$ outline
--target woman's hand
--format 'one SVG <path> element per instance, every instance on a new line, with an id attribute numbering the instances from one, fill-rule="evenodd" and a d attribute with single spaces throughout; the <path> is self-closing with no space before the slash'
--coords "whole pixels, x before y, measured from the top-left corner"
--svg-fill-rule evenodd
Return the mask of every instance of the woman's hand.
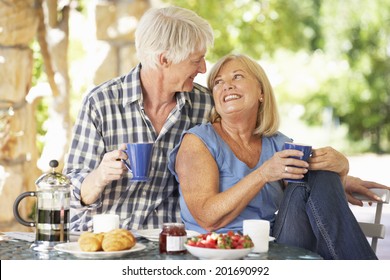
<path id="1" fill-rule="evenodd" d="M 371 193 L 370 188 L 390 189 L 390 187 L 374 182 L 370 181 L 366 181 L 362 180 L 359 178 L 351 176 L 347 176 L 346 181 L 345 188 L 345 192 L 347 196 L 348 201 L 352 204 L 355 205 L 363 206 L 363 202 L 359 200 L 352 196 L 353 193 L 358 193 L 372 199 L 372 201 L 378 201 L 381 199 L 372 192 Z"/>
<path id="2" fill-rule="evenodd" d="M 331 147 L 323 147 L 325 148 L 313 149 L 311 157 L 309 161 L 310 166 L 309 169 L 312 170 L 321 170 L 332 171 L 339 174 L 344 185 L 346 184 L 345 180 L 347 175 L 349 171 L 349 162 L 347 158 L 341 153 L 337 151 Z"/>
<path id="3" fill-rule="evenodd" d="M 303 175 L 308 172 L 309 164 L 305 161 L 297 159 L 291 157 L 302 157 L 303 153 L 300 151 L 291 149 L 288 149 L 275 153 L 273 157 L 266 161 L 258 170 L 260 175 L 266 183 L 276 181 L 283 179 L 301 179 L 305 176 Z"/>

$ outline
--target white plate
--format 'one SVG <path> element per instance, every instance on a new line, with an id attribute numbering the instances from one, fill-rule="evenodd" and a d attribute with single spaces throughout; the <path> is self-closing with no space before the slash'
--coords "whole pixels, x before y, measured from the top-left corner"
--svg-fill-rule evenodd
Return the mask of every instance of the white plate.
<path id="1" fill-rule="evenodd" d="M 130 253 L 140 251 L 145 249 L 146 247 L 145 245 L 137 243 L 134 247 L 128 250 L 117 251 L 109 252 L 102 251 L 94 252 L 86 252 L 81 250 L 79 246 L 78 242 L 68 242 L 70 243 L 65 243 L 56 245 L 54 248 L 59 251 L 69 253 L 79 258 L 97 259 L 114 258 L 122 257 L 123 256 Z"/>
<path id="2" fill-rule="evenodd" d="M 232 260 L 241 259 L 249 254 L 253 249 L 254 248 L 234 249 L 218 249 L 204 248 L 192 246 L 185 244 L 184 245 L 188 252 L 197 257 L 200 259 L 226 260 Z"/>
<path id="3" fill-rule="evenodd" d="M 146 230 L 138 230 L 134 231 L 134 234 L 145 238 L 153 242 L 159 242 L 159 236 L 161 232 L 161 229 L 150 229 Z M 190 230 L 186 230 L 187 235 L 187 239 L 188 238 L 200 235 L 198 232 Z"/>

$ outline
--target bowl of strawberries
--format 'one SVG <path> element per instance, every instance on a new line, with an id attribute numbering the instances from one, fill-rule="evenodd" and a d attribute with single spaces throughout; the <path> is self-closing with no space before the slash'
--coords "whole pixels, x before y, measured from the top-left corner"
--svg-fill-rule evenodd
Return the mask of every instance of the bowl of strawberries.
<path id="1" fill-rule="evenodd" d="M 188 252 L 200 259 L 231 260 L 241 259 L 248 255 L 252 250 L 254 246 L 253 242 L 248 235 L 244 235 L 230 231 L 227 233 L 221 233 L 211 232 L 195 236 L 188 239 L 184 245 Z"/>

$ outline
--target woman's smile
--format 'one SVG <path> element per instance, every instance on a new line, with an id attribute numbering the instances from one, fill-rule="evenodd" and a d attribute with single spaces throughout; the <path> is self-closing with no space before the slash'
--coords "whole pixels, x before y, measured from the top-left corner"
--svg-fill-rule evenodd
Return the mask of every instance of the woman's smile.
<path id="1" fill-rule="evenodd" d="M 236 94 L 231 94 L 224 97 L 224 102 L 232 101 L 233 100 L 239 99 L 242 97 Z"/>

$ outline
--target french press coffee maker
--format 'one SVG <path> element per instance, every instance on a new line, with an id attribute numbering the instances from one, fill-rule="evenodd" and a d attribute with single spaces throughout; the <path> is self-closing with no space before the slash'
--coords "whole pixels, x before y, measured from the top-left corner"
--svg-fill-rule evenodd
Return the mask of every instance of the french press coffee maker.
<path id="1" fill-rule="evenodd" d="M 69 242 L 70 218 L 69 220 L 70 198 L 70 180 L 62 174 L 55 171 L 55 168 L 58 167 L 58 161 L 52 160 L 49 164 L 52 169 L 49 173 L 41 175 L 36 181 L 37 191 L 25 192 L 18 196 L 15 201 L 13 207 L 14 215 L 17 221 L 23 225 L 36 228 L 36 236 L 35 241 L 32 246 L 33 249 L 39 251 L 47 251 L 53 249 L 55 245 L 60 243 Z M 27 197 L 36 197 L 37 199 L 35 215 L 35 221 L 26 221 L 20 216 L 18 208 L 20 201 Z"/>

